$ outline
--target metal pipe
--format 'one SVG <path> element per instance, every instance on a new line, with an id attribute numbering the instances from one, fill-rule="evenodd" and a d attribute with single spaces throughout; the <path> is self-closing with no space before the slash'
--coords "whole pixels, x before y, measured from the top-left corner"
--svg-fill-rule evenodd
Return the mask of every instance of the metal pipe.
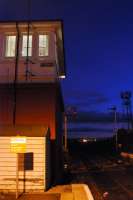
<path id="1" fill-rule="evenodd" d="M 27 37 L 27 50 L 26 54 L 27 52 L 26 59 L 26 82 L 28 80 L 29 70 L 29 38 L 30 26 L 28 21 Z"/>
<path id="2" fill-rule="evenodd" d="M 117 128 L 117 109 L 115 107 L 114 114 L 114 130 L 116 138 L 116 152 L 118 148 L 118 141 Z"/>
<path id="3" fill-rule="evenodd" d="M 16 22 L 16 26 L 17 36 L 16 49 L 15 64 L 15 74 L 13 88 L 14 96 L 13 111 L 13 123 L 14 127 L 16 123 L 16 108 L 17 94 L 17 88 L 18 74 L 18 68 L 19 54 L 19 43 L 20 37 L 19 30 L 19 26 L 18 22 Z"/>
<path id="4" fill-rule="evenodd" d="M 64 146 L 66 152 L 68 148 L 67 147 L 67 116 L 65 112 L 64 117 Z"/>

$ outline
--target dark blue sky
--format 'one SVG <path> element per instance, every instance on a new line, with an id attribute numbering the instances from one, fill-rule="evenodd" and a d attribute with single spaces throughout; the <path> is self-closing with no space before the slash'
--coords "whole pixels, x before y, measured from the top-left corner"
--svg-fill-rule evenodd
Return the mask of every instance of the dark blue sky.
<path id="1" fill-rule="evenodd" d="M 67 79 L 62 84 L 65 103 L 67 105 L 73 105 L 77 107 L 78 114 L 81 118 L 82 123 L 79 128 L 75 125 L 78 130 L 85 132 L 84 130 L 93 132 L 91 118 L 93 118 L 94 133 L 96 130 L 95 125 L 99 118 L 102 119 L 99 126 L 99 130 L 100 134 L 105 133 L 106 129 L 100 128 L 107 118 L 108 112 L 108 108 L 113 105 L 117 105 L 119 113 L 122 109 L 120 96 L 120 92 L 124 90 L 129 90 L 133 92 L 133 15 L 133 0 L 63 0 L 31 0 L 31 19 L 64 19 L 64 25 L 65 47 L 67 71 Z M 27 0 L 20 1 L 16 0 L 0 0 L 0 20 L 18 20 L 27 19 Z M 84 116 L 88 119 L 87 124 L 83 125 Z M 107 128 L 107 132 L 109 132 L 109 128 Z"/>

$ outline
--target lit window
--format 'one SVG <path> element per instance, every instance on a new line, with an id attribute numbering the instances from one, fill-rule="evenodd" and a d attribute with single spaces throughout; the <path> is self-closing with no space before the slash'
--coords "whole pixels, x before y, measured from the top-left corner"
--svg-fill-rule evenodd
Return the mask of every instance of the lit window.
<path id="1" fill-rule="evenodd" d="M 22 40 L 22 56 L 26 57 L 27 55 L 27 49 L 28 51 L 28 56 L 32 56 L 32 35 L 26 36 L 28 35 L 23 35 Z M 28 49 L 27 46 L 27 42 L 29 36 Z"/>
<path id="2" fill-rule="evenodd" d="M 5 56 L 8 57 L 14 57 L 15 55 L 16 40 L 16 36 L 12 35 L 13 36 L 6 36 L 6 47 Z"/>
<path id="3" fill-rule="evenodd" d="M 48 35 L 39 35 L 39 56 L 48 56 Z"/>

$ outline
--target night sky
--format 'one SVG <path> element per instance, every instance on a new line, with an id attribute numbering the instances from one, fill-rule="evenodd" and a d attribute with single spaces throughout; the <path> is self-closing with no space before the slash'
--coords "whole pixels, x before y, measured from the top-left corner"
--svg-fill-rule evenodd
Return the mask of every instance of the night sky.
<path id="1" fill-rule="evenodd" d="M 64 29 L 65 49 L 67 73 L 67 77 L 65 81 L 62 81 L 62 85 L 65 104 L 67 106 L 75 106 L 77 110 L 77 117 L 73 121 L 69 127 L 69 136 L 79 136 L 84 135 L 101 137 L 102 136 L 110 136 L 112 133 L 113 124 L 110 122 L 113 121 L 113 116 L 110 116 L 109 109 L 112 105 L 116 105 L 119 113 L 122 112 L 122 108 L 120 96 L 120 92 L 127 90 L 133 92 L 133 13 L 133 0 L 53 0 L 31 0 L 31 8 L 30 19 L 42 19 L 63 19 L 64 23 Z M 18 0 L 0 0 L 0 20 L 22 20 L 28 18 L 27 5 L 27 0 L 20 1 Z M 119 123 L 119 127 L 121 127 L 121 123 Z"/>

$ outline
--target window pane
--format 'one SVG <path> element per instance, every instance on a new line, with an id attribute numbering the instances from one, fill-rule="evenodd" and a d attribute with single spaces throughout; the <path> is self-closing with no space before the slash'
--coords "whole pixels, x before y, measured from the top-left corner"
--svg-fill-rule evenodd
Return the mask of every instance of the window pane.
<path id="1" fill-rule="evenodd" d="M 28 36 L 27 35 L 23 35 L 22 40 L 22 56 L 25 56 L 26 58 L 27 54 L 27 44 Z M 28 56 L 32 56 L 32 35 L 29 35 L 28 49 Z"/>
<path id="2" fill-rule="evenodd" d="M 8 57 L 14 57 L 15 56 L 15 52 L 16 40 L 16 36 L 6 36 L 6 47 L 5 56 Z"/>
<path id="3" fill-rule="evenodd" d="M 39 35 L 39 56 L 48 56 L 48 35 Z"/>

